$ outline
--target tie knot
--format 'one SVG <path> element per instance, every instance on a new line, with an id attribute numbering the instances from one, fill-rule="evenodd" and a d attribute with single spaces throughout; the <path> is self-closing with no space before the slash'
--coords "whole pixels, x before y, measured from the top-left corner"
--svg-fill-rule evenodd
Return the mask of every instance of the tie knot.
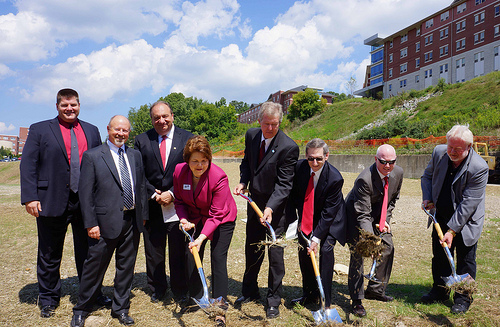
<path id="1" fill-rule="evenodd" d="M 118 149 L 118 154 L 121 155 L 123 154 L 123 149 L 121 148 Z"/>
<path id="2" fill-rule="evenodd" d="M 312 172 L 311 175 L 311 177 L 314 177 L 315 176 L 315 172 Z"/>
<path id="3" fill-rule="evenodd" d="M 388 176 L 385 176 L 384 179 L 385 183 L 388 183 L 388 178 L 389 180 Z"/>
<path id="4" fill-rule="evenodd" d="M 167 135 L 163 135 L 162 138 L 162 140 L 166 140 L 167 139 Z"/>

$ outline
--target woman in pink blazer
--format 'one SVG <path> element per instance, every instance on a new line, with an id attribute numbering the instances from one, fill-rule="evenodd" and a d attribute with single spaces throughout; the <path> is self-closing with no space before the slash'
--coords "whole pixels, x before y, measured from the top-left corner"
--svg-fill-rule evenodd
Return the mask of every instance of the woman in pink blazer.
<path id="1" fill-rule="evenodd" d="M 227 298 L 228 286 L 227 263 L 227 254 L 234 230 L 237 213 L 237 208 L 228 183 L 228 178 L 223 170 L 211 162 L 212 154 L 210 145 L 204 136 L 194 136 L 187 141 L 184 150 L 183 157 L 185 162 L 177 165 L 174 172 L 174 180 L 175 210 L 185 230 L 190 230 L 193 223 L 196 227 L 196 233 L 192 236 L 195 240 L 189 244 L 189 249 L 197 246 L 202 260 L 204 249 L 207 239 L 211 240 L 212 298 L 223 297 L 224 302 Z M 203 291 L 202 285 L 192 256 L 188 263 L 189 285 L 190 297 L 201 298 Z M 224 326 L 225 321 L 224 317 L 217 317 L 218 326 Z"/>

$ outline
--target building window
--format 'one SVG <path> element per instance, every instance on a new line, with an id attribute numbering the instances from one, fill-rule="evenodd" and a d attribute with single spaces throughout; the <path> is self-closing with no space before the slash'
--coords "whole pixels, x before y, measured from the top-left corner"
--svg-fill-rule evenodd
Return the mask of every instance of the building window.
<path id="1" fill-rule="evenodd" d="M 496 25 L 498 26 L 494 26 L 494 36 L 496 37 L 500 35 L 500 25 Z"/>
<path id="2" fill-rule="evenodd" d="M 419 52 L 420 50 L 420 42 L 417 42 L 416 45 L 416 52 Z"/>
<path id="3" fill-rule="evenodd" d="M 408 34 L 404 34 L 406 35 L 402 35 L 401 38 L 401 43 L 403 43 L 407 41 L 408 39 Z"/>
<path id="4" fill-rule="evenodd" d="M 495 17 L 499 16 L 500 14 L 500 6 L 495 6 L 494 9 Z"/>
<path id="5" fill-rule="evenodd" d="M 390 45 L 389 43 L 391 49 L 393 46 L 393 41 L 390 41 Z"/>
<path id="6" fill-rule="evenodd" d="M 433 58 L 432 51 L 429 52 L 425 53 L 424 57 L 425 61 L 424 59 L 425 62 L 432 61 L 432 56 Z"/>
<path id="7" fill-rule="evenodd" d="M 484 52 L 480 52 L 475 54 L 474 55 L 474 62 L 476 63 L 480 61 L 484 61 Z"/>
<path id="8" fill-rule="evenodd" d="M 456 61 L 456 67 L 457 69 L 461 67 L 465 67 L 465 58 L 463 58 Z"/>
<path id="9" fill-rule="evenodd" d="M 441 65 L 440 68 L 440 74 L 442 74 L 448 72 L 448 64 L 443 64 L 445 65 Z"/>
<path id="10" fill-rule="evenodd" d="M 457 6 L 457 13 L 461 13 L 465 11 L 466 9 L 466 3 L 464 3 Z"/>
<path id="11" fill-rule="evenodd" d="M 449 17 L 449 11 L 442 13 L 441 16 L 441 21 L 444 21 L 448 19 Z"/>
<path id="12" fill-rule="evenodd" d="M 431 34 L 429 35 L 424 38 L 425 40 L 425 46 L 432 44 L 433 40 L 433 35 Z"/>
<path id="13" fill-rule="evenodd" d="M 427 22 L 426 20 L 425 26 L 427 29 L 432 27 L 433 25 L 433 18 L 429 19 Z"/>
<path id="14" fill-rule="evenodd" d="M 417 28 L 416 31 L 416 36 L 420 36 L 421 30 L 420 32 L 420 28 Z"/>
<path id="15" fill-rule="evenodd" d="M 474 24 L 477 25 L 484 22 L 485 18 L 485 13 L 484 11 L 475 15 L 474 16 Z"/>
<path id="16" fill-rule="evenodd" d="M 391 67 L 389 70 L 389 77 L 392 77 L 393 73 L 393 69 Z"/>
<path id="17" fill-rule="evenodd" d="M 415 75 L 415 83 L 419 83 L 419 75 Z"/>
<path id="18" fill-rule="evenodd" d="M 457 52 L 459 50 L 465 49 L 465 38 L 462 39 L 457 41 L 456 42 L 456 48 Z"/>
<path id="19" fill-rule="evenodd" d="M 458 33 L 465 30 L 466 21 L 464 20 L 462 21 L 461 21 L 456 24 L 457 32 Z"/>
<path id="20" fill-rule="evenodd" d="M 403 63 L 405 64 L 401 64 L 400 67 L 400 74 L 402 74 L 406 72 L 407 72 L 407 63 Z"/>
<path id="21" fill-rule="evenodd" d="M 448 55 L 449 49 L 448 45 L 446 45 L 440 48 L 440 57 Z"/>
<path id="22" fill-rule="evenodd" d="M 480 43 L 484 41 L 484 30 L 478 33 L 474 34 L 474 44 Z"/>
<path id="23" fill-rule="evenodd" d="M 428 69 L 430 70 L 427 70 L 423 73 L 425 73 L 425 78 L 429 78 L 432 77 L 432 69 Z"/>
<path id="24" fill-rule="evenodd" d="M 393 61 L 393 54 L 391 54 L 393 53 L 389 54 L 389 63 L 392 63 Z"/>
<path id="25" fill-rule="evenodd" d="M 416 62 L 416 68 L 419 68 L 420 66 L 420 58 L 417 58 L 415 62 Z"/>
<path id="26" fill-rule="evenodd" d="M 400 58 L 403 58 L 407 56 L 408 51 L 407 50 L 409 49 L 405 48 L 403 49 L 401 49 L 400 52 Z"/>
<path id="27" fill-rule="evenodd" d="M 402 80 L 400 82 L 400 88 L 402 88 L 406 87 L 407 81 L 406 79 Z"/>
<path id="28" fill-rule="evenodd" d="M 392 91 L 392 84 L 389 84 L 389 92 Z"/>
<path id="29" fill-rule="evenodd" d="M 485 2 L 485 0 L 475 0 L 475 4 L 476 6 L 480 4 Z"/>
<path id="30" fill-rule="evenodd" d="M 440 39 L 444 39 L 444 38 L 448 37 L 449 32 L 449 28 L 447 27 L 443 29 L 440 32 Z"/>

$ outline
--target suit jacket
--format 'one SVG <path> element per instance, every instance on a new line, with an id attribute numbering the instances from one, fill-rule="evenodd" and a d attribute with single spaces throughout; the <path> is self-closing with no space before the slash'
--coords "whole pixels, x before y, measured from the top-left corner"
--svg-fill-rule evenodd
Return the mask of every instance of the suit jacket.
<path id="1" fill-rule="evenodd" d="M 122 231 L 124 206 L 123 203 L 123 191 L 118 171 L 107 143 L 85 152 L 82 159 L 80 180 L 79 183 L 79 196 L 84 224 L 85 228 L 99 226 L 102 238 L 113 239 L 118 237 Z M 148 220 L 148 212 L 146 188 L 146 181 L 140 152 L 131 148 L 126 147 L 126 153 L 130 166 L 132 178 L 134 183 L 136 225 L 139 231 L 143 231 L 143 220 Z"/>
<path id="2" fill-rule="evenodd" d="M 447 224 L 449 228 L 462 235 L 465 246 L 471 246 L 477 242 L 481 234 L 483 227 L 485 215 L 485 190 L 487 183 L 489 169 L 484 159 L 471 148 L 469 154 L 463 163 L 462 167 L 457 173 L 452 183 L 451 195 L 455 211 Z M 448 167 L 448 162 L 449 158 L 446 151 L 447 145 L 437 145 L 434 150 L 430 161 L 421 178 L 421 184 L 423 200 L 429 200 L 436 204 L 438 200 Z"/>
<path id="3" fill-rule="evenodd" d="M 313 236 L 323 240 L 329 232 L 343 246 L 346 240 L 346 225 L 344 209 L 344 201 L 342 191 L 342 187 L 344 181 L 339 171 L 329 163 L 325 161 L 314 192 Z M 296 220 L 298 215 L 298 225 L 299 227 L 302 219 L 305 195 L 309 180 L 311 170 L 307 160 L 303 159 L 298 161 L 296 167 L 294 181 L 287 208 L 287 222 L 290 223 Z"/>
<path id="4" fill-rule="evenodd" d="M 273 217 L 280 219 L 283 215 L 287 199 L 292 188 L 294 172 L 299 153 L 299 148 L 296 143 L 283 132 L 279 130 L 270 145 L 261 163 L 258 164 L 259 151 L 261 142 L 262 132 L 260 128 L 251 128 L 246 132 L 245 139 L 245 150 L 244 157 L 240 166 L 240 182 L 248 186 L 253 200 L 260 206 L 262 211 L 266 207 L 270 207 L 273 211 Z"/>
<path id="5" fill-rule="evenodd" d="M 183 150 L 187 141 L 193 134 L 185 130 L 175 126 L 174 133 L 172 140 L 172 144 L 165 169 L 163 166 L 159 148 L 158 135 L 154 128 L 135 137 L 134 148 L 141 152 L 146 177 L 147 193 L 149 197 L 158 189 L 163 192 L 169 190 L 173 193 L 173 175 L 176 165 L 183 162 Z M 149 200 L 150 219 L 155 220 L 163 220 L 161 206 L 153 199 Z"/>
<path id="6" fill-rule="evenodd" d="M 187 163 L 181 163 L 176 166 L 174 174 L 175 206 L 179 219 L 185 219 L 196 224 L 202 219 L 204 225 L 201 233 L 205 235 L 211 240 L 214 232 L 219 225 L 228 222 L 235 221 L 237 214 L 237 208 L 228 183 L 228 178 L 224 171 L 213 163 L 211 163 L 208 169 L 201 177 L 194 192 L 191 187 L 193 182 L 192 173 Z"/>
<path id="7" fill-rule="evenodd" d="M 29 134 L 23 151 L 23 155 L 20 166 L 21 178 L 21 203 L 24 204 L 31 201 L 40 201 L 42 209 L 40 216 L 53 217 L 62 216 L 67 207 L 70 191 L 70 167 L 67 153 L 57 116 L 56 118 L 36 123 L 31 125 L 29 130 Z M 83 121 L 79 120 L 86 137 L 88 150 L 102 144 L 99 132 L 97 127 Z"/>
<path id="8" fill-rule="evenodd" d="M 357 233 L 357 227 L 373 233 L 376 228 L 376 224 L 380 223 L 380 218 L 384 193 L 384 187 L 375 163 L 362 171 L 355 181 L 354 186 L 346 198 L 346 211 L 348 223 L 349 242 L 352 242 Z M 400 166 L 395 165 L 389 176 L 388 201 L 388 205 L 386 221 L 389 225 L 392 217 L 392 212 L 398 199 L 403 179 L 403 170 Z"/>

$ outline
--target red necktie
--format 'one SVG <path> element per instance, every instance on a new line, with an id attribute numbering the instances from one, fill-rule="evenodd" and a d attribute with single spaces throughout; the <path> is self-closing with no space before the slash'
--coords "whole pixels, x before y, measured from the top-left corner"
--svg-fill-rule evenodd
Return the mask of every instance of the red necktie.
<path id="1" fill-rule="evenodd" d="M 259 152 L 259 156 L 258 165 L 259 163 L 259 166 L 262 161 L 265 155 L 265 140 L 263 140 L 261 144 L 260 150 Z"/>
<path id="2" fill-rule="evenodd" d="M 302 217 L 301 225 L 301 229 L 304 234 L 308 235 L 312 232 L 313 226 L 314 204 L 314 177 L 315 173 L 313 172 L 310 177 L 306 191 L 304 201 Z"/>
<path id="3" fill-rule="evenodd" d="M 383 228 L 384 230 L 386 220 L 388 203 L 388 176 L 384 177 L 385 184 L 384 187 L 384 196 L 382 206 L 380 221 L 379 225 L 379 229 L 382 233 Z"/>
<path id="4" fill-rule="evenodd" d="M 167 137 L 165 134 L 163 137 L 162 135 L 162 140 L 160 146 L 160 151 L 162 160 L 163 168 L 165 168 L 167 159 L 166 156 L 166 141 Z"/>

